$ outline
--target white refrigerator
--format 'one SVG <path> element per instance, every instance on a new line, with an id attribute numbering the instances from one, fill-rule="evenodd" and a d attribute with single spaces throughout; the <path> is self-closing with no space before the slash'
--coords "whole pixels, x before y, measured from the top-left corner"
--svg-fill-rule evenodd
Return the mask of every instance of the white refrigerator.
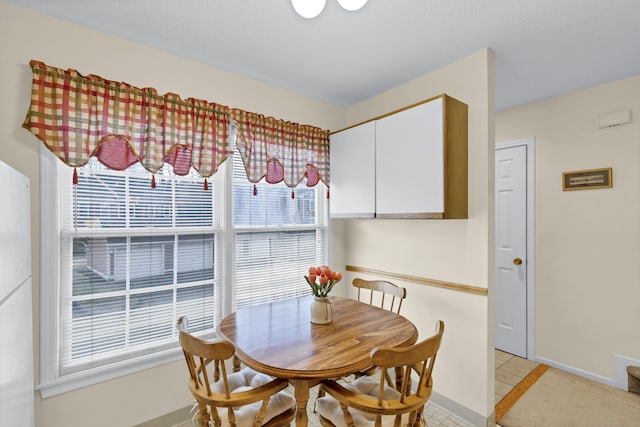
<path id="1" fill-rule="evenodd" d="M 0 160 L 0 390 L 0 426 L 34 426 L 33 332 L 32 325 L 31 252 L 30 219 L 30 180 Z"/>

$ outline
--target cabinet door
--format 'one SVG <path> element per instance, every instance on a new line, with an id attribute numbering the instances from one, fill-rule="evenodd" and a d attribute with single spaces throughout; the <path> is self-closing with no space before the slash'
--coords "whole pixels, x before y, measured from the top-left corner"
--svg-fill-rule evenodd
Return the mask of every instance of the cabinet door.
<path id="1" fill-rule="evenodd" d="M 442 218 L 445 212 L 444 199 L 444 139 L 443 116 L 443 98 L 438 98 L 431 101 L 399 112 L 376 121 L 376 217 L 426 218 Z"/>
<path id="2" fill-rule="evenodd" d="M 373 218 L 375 213 L 375 126 L 373 121 L 336 133 L 332 135 L 330 141 L 330 171 L 331 175 L 330 192 L 330 217 L 335 218 Z"/>

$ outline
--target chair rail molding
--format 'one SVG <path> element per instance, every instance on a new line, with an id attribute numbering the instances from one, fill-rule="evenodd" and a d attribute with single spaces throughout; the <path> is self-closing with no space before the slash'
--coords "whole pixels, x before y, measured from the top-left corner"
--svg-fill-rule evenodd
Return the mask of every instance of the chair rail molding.
<path id="1" fill-rule="evenodd" d="M 428 278 L 397 273 L 349 265 L 345 266 L 347 271 L 364 273 L 398 279 L 404 281 L 436 287 L 447 289 L 455 291 L 474 294 L 484 296 L 488 296 L 488 289 L 486 288 L 469 285 L 443 281 L 435 279 Z"/>

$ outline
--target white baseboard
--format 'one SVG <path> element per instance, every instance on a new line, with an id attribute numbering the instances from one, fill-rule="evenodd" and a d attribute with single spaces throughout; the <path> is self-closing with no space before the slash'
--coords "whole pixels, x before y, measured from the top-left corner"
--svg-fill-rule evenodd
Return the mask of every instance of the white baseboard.
<path id="1" fill-rule="evenodd" d="M 629 390 L 628 389 L 628 374 L 626 370 L 627 366 L 640 366 L 640 360 L 634 359 L 618 354 L 614 354 L 614 386 L 625 391 Z"/>
<path id="2" fill-rule="evenodd" d="M 434 391 L 429 400 L 434 404 L 444 409 L 459 418 L 475 426 L 485 426 L 489 425 L 489 419 L 474 411 Z"/>
<path id="3" fill-rule="evenodd" d="M 542 357 L 536 356 L 534 359 L 535 362 L 542 363 L 558 369 L 560 369 L 584 378 L 591 380 L 614 387 L 618 387 L 613 379 L 599 375 L 586 371 L 548 359 Z"/>

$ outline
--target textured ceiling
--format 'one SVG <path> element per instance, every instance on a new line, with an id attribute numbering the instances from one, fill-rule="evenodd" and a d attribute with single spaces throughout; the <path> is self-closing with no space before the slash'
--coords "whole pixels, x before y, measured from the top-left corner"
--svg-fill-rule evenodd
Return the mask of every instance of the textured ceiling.
<path id="1" fill-rule="evenodd" d="M 13 3 L 201 62 L 340 106 L 350 106 L 386 90 L 488 47 L 494 51 L 496 68 L 496 108 L 500 110 L 606 82 L 640 74 L 640 0 L 371 0 L 358 12 L 346 12 L 333 0 L 328 0 L 324 12 L 316 19 L 306 20 L 295 13 L 289 0 L 7 0 Z"/>

